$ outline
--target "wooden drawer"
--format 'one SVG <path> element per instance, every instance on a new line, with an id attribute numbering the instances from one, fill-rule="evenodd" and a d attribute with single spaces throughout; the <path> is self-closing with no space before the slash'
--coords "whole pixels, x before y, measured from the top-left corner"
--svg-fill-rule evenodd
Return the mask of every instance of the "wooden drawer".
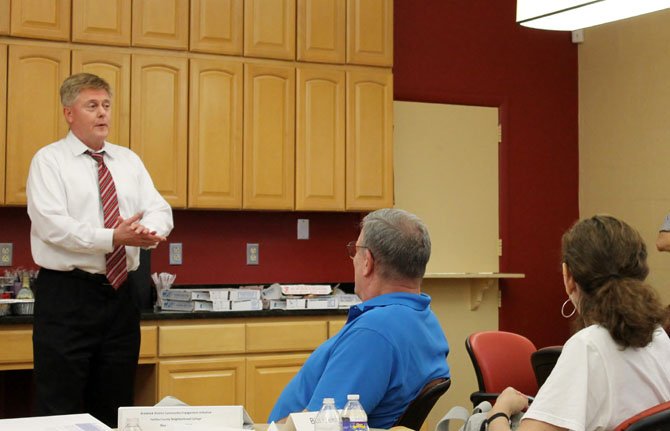
<path id="1" fill-rule="evenodd" d="M 247 324 L 246 349 L 247 352 L 273 352 L 290 351 L 313 350 L 328 338 L 328 329 L 326 321 L 301 321 L 299 322 L 274 322 L 252 323 Z"/>
<path id="2" fill-rule="evenodd" d="M 243 353 L 245 345 L 245 328 L 243 323 L 238 324 L 216 324 L 194 325 L 160 326 L 158 336 L 159 356 L 190 356 L 235 353 Z"/>
<path id="3" fill-rule="evenodd" d="M 4 330 L 0 332 L 0 336 L 2 339 L 2 347 L 0 350 L 0 367 L 8 369 L 31 368 L 33 359 L 32 329 L 12 329 L 10 330 Z M 18 364 L 20 363 L 27 363 L 27 367 L 2 367 L 3 364 Z"/>
<path id="4" fill-rule="evenodd" d="M 139 355 L 140 358 L 151 358 L 157 356 L 157 326 L 153 325 L 149 326 L 140 326 L 141 336 L 141 341 Z"/>
<path id="5" fill-rule="evenodd" d="M 329 339 L 339 332 L 346 323 L 346 322 L 345 318 L 341 320 L 330 320 L 328 323 L 328 327 L 329 331 L 328 335 Z"/>

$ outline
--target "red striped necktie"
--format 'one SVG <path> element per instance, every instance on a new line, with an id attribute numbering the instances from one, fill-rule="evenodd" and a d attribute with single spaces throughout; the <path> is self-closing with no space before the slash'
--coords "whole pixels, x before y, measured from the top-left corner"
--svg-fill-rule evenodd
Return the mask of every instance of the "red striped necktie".
<path id="1" fill-rule="evenodd" d="M 85 152 L 92 157 L 98 164 L 98 178 L 100 195 L 104 218 L 104 228 L 113 229 L 116 227 L 117 220 L 120 215 L 116 190 L 113 178 L 110 172 L 104 162 L 104 151 L 99 153 L 94 153 L 89 151 Z M 125 246 L 119 245 L 110 253 L 106 254 L 106 277 L 116 290 L 127 280 L 127 270 Z"/>

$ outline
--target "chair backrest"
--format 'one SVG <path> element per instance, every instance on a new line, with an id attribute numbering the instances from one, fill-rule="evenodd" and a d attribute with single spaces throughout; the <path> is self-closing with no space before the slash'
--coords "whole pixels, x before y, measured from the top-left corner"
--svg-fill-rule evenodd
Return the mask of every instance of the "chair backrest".
<path id="1" fill-rule="evenodd" d="M 447 391 L 451 384 L 451 378 L 439 378 L 433 380 L 426 384 L 416 397 L 408 406 L 404 412 L 393 426 L 403 426 L 415 430 L 419 430 L 423 424 L 426 418 L 439 398 Z"/>
<path id="2" fill-rule="evenodd" d="M 471 334 L 466 340 L 466 349 L 472 361 L 478 382 L 480 392 L 498 393 L 503 391 L 506 387 L 511 386 L 525 394 L 534 396 L 538 388 L 530 360 L 531 354 L 537 350 L 532 342 L 525 337 L 518 334 L 501 331 L 485 331 Z"/>
<path id="3" fill-rule="evenodd" d="M 536 379 L 538 388 L 542 386 L 553 369 L 562 351 L 562 346 L 551 346 L 547 347 L 541 348 L 531 354 L 531 362 Z"/>
<path id="4" fill-rule="evenodd" d="M 670 429 L 670 401 L 666 401 L 639 413 L 626 420 L 617 426 L 614 431 L 665 431 Z"/>

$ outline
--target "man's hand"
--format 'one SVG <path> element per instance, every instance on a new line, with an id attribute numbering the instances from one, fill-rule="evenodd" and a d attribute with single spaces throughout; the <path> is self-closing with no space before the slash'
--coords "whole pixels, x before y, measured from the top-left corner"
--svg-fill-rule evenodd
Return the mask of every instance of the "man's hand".
<path id="1" fill-rule="evenodd" d="M 665 251 L 670 251 L 670 232 L 666 231 L 660 231 L 657 239 L 656 244 L 657 250 L 662 252 Z"/>
<path id="2" fill-rule="evenodd" d="M 156 234 L 156 231 L 151 231 L 140 223 L 142 213 L 138 213 L 124 220 L 120 215 L 117 220 L 117 226 L 114 230 L 113 239 L 113 243 L 114 247 L 120 245 L 144 247 L 155 247 L 158 243 L 166 241 L 165 237 Z"/>

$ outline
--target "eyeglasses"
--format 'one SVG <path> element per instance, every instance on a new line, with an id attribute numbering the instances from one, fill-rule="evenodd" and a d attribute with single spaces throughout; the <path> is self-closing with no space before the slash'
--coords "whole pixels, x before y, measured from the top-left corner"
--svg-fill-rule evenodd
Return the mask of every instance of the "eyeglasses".
<path id="1" fill-rule="evenodd" d="M 356 241 L 350 241 L 350 242 L 346 244 L 347 251 L 350 258 L 352 259 L 355 257 L 358 248 L 364 248 L 369 249 L 368 247 L 359 245 L 356 244 Z"/>

